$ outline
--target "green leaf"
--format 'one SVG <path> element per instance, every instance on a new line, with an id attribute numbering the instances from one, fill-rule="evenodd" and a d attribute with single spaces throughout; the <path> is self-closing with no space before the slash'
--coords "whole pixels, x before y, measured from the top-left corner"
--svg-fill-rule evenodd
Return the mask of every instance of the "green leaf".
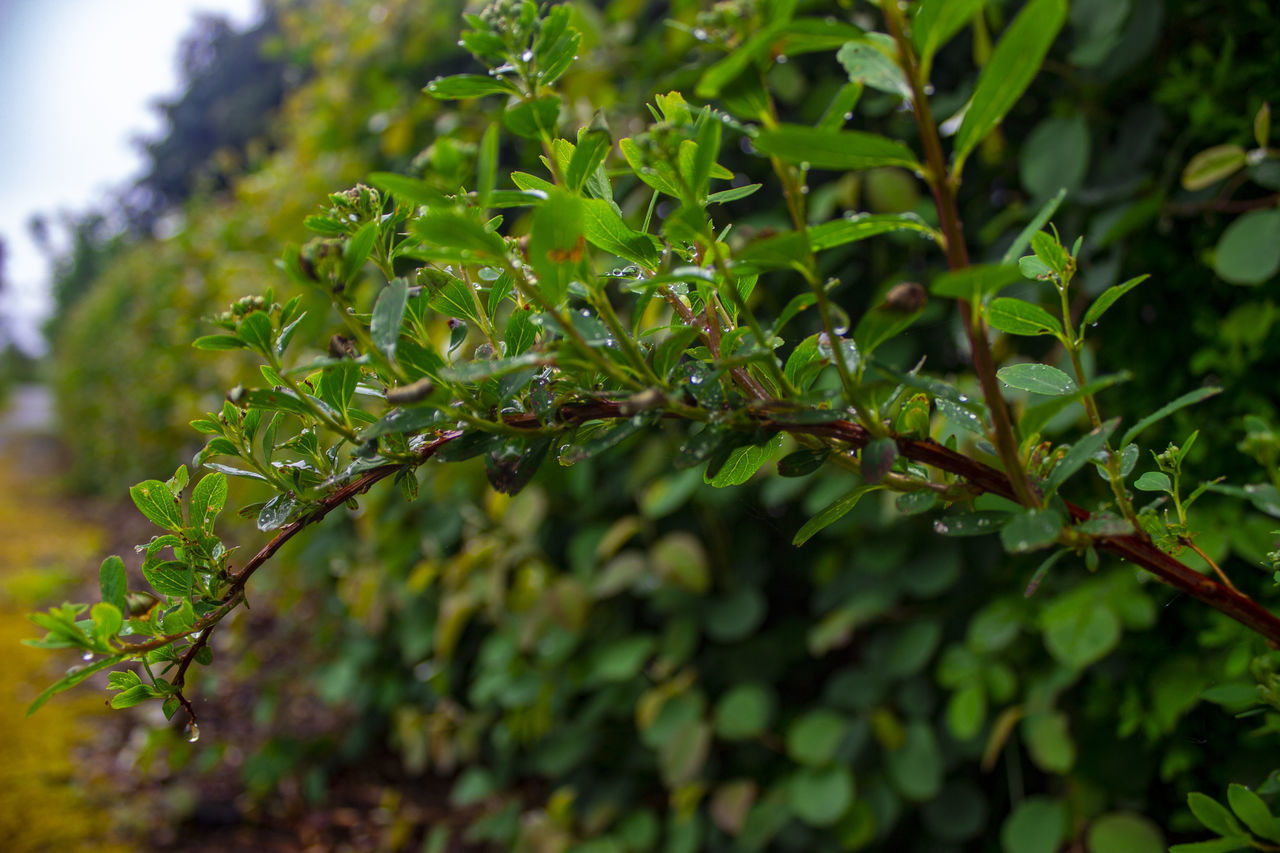
<path id="1" fill-rule="evenodd" d="M 560 112 L 561 98 L 555 95 L 549 95 L 530 101 L 523 101 L 515 106 L 505 110 L 502 115 L 502 122 L 512 133 L 527 139 L 537 140 L 545 136 L 553 136 Z"/>
<path id="2" fill-rule="evenodd" d="M 267 314 L 261 311 L 253 311 L 244 317 L 237 325 L 237 335 L 247 346 L 262 354 L 268 354 L 272 348 L 272 324 Z"/>
<path id="3" fill-rule="evenodd" d="M 805 476 L 820 469 L 830 454 L 830 448 L 823 448 L 819 449 L 803 449 L 795 451 L 778 461 L 777 468 L 779 475 L 785 477 L 798 477 Z"/>
<path id="4" fill-rule="evenodd" d="M 94 638 L 100 642 L 104 642 L 116 636 L 124 624 L 123 610 L 115 605 L 110 603 L 101 602 L 93 605 L 91 609 L 91 617 L 94 624 Z"/>
<path id="5" fill-rule="evenodd" d="M 813 766 L 824 766 L 834 763 L 836 751 L 843 741 L 849 729 L 849 720 L 844 716 L 829 709 L 818 709 L 805 713 L 789 726 L 786 736 L 786 750 L 789 757 L 799 764 Z"/>
<path id="6" fill-rule="evenodd" d="M 597 247 L 641 266 L 650 271 L 656 271 L 661 264 L 660 243 L 653 236 L 630 228 L 611 203 L 600 199 L 588 199 L 582 202 L 582 214 L 583 232 L 588 242 Z"/>
<path id="7" fill-rule="evenodd" d="M 936 295 L 964 300 L 977 301 L 997 292 L 1007 286 L 1022 280 L 1021 272 L 1016 266 L 1009 264 L 985 264 L 967 267 L 960 270 L 945 273 L 935 278 L 930 287 L 930 292 Z"/>
<path id="8" fill-rule="evenodd" d="M 710 194 L 707 198 L 707 203 L 727 203 L 748 197 L 760 189 L 764 185 L 759 183 L 754 183 L 739 187 Z"/>
<path id="9" fill-rule="evenodd" d="M 391 194 L 400 201 L 416 206 L 447 207 L 450 203 L 437 191 L 424 181 L 389 172 L 375 172 L 368 176 L 369 183 L 375 187 Z"/>
<path id="10" fill-rule="evenodd" d="M 908 724 L 902 746 L 888 753 L 885 757 L 886 770 L 895 787 L 908 800 L 922 802 L 930 800 L 937 796 L 941 789 L 943 778 L 943 760 L 931 723 L 918 721 Z"/>
<path id="11" fill-rule="evenodd" d="M 379 221 L 375 219 L 362 225 L 348 240 L 344 246 L 343 251 L 341 273 L 341 280 L 348 284 L 354 281 L 368 259 L 379 236 Z"/>
<path id="12" fill-rule="evenodd" d="M 865 484 L 856 487 L 852 490 L 829 505 L 803 525 L 793 538 L 793 545 L 798 547 L 802 545 L 820 531 L 841 518 L 856 506 L 862 496 L 882 487 L 874 484 Z"/>
<path id="13" fill-rule="evenodd" d="M 159 695 L 156 689 L 148 685 L 138 684 L 124 690 L 110 699 L 109 706 L 113 709 L 124 709 L 133 707 Z"/>
<path id="14" fill-rule="evenodd" d="M 1221 838 L 1198 842 L 1174 845 L 1169 848 L 1169 853 L 1231 853 L 1235 851 L 1253 847 L 1249 839 L 1242 837 L 1236 838 Z"/>
<path id="15" fill-rule="evenodd" d="M 1119 446 L 1127 446 L 1145 429 L 1176 411 L 1204 400 L 1221 392 L 1223 388 L 1215 387 L 1204 387 L 1182 395 L 1141 420 L 1125 433 Z"/>
<path id="16" fill-rule="evenodd" d="M 120 557 L 113 555 L 106 558 L 101 564 L 99 573 L 101 597 L 102 601 L 116 606 L 121 612 L 126 612 L 128 608 L 126 599 L 127 587 L 127 576 L 125 567 Z"/>
<path id="17" fill-rule="evenodd" d="M 851 81 L 910 100 L 913 95 L 910 85 L 898 64 L 869 41 L 849 41 L 837 52 L 837 59 L 845 69 Z"/>
<path id="18" fill-rule="evenodd" d="M 490 123 L 483 134 L 479 150 L 477 154 L 476 175 L 476 206 L 482 210 L 487 208 L 495 184 L 499 144 L 499 132 L 497 123 Z"/>
<path id="19" fill-rule="evenodd" d="M 1082 327 L 1093 326 L 1109 308 L 1120 298 L 1150 276 L 1145 274 L 1128 280 L 1122 283 L 1109 288 L 1101 294 L 1090 306 L 1081 322 Z"/>
<path id="20" fill-rule="evenodd" d="M 1020 299 L 1006 298 L 997 298 L 991 302 L 986 311 L 986 319 L 990 326 L 1006 333 L 1025 336 L 1052 335 L 1062 336 L 1062 323 L 1047 311 L 1039 306 Z"/>
<path id="21" fill-rule="evenodd" d="M 786 26 L 786 21 L 775 21 L 756 32 L 741 46 L 705 70 L 694 91 L 698 97 L 710 99 L 718 96 L 722 88 L 737 77 L 759 57 L 765 54 Z"/>
<path id="22" fill-rule="evenodd" d="M 1253 211 L 1242 215 L 1224 230 L 1215 250 L 1214 269 L 1221 278 L 1233 284 L 1255 285 L 1271 279 L 1280 268 L 1280 211 L 1271 209 Z"/>
<path id="23" fill-rule="evenodd" d="M 805 126 L 784 124 L 773 130 L 762 131 L 752 140 L 755 148 L 763 154 L 776 156 L 785 161 L 814 168 L 836 170 L 862 170 L 883 166 L 897 166 L 915 171 L 920 169 L 913 152 L 901 143 L 879 135 L 857 131 L 826 131 Z"/>
<path id="24" fill-rule="evenodd" d="M 196 338 L 191 345 L 198 349 L 216 351 L 243 349 L 246 345 L 239 337 L 230 335 L 210 335 Z"/>
<path id="25" fill-rule="evenodd" d="M 425 255 L 448 260 L 487 259 L 501 259 L 506 251 L 502 238 L 471 217 L 455 211 L 432 209 L 425 215 L 411 220 L 410 227 L 414 234 L 425 242 Z"/>
<path id="26" fill-rule="evenodd" d="M 390 359 L 394 358 L 403 318 L 408 299 L 408 284 L 403 278 L 396 278 L 387 284 L 379 294 L 372 312 L 370 332 L 374 344 Z"/>
<path id="27" fill-rule="evenodd" d="M 158 526 L 175 532 L 181 529 L 183 525 L 178 503 L 163 482 L 158 480 L 147 480 L 130 488 L 130 495 L 134 503 L 144 516 Z"/>
<path id="28" fill-rule="evenodd" d="M 597 649 L 592 659 L 591 677 L 602 682 L 623 682 L 635 678 L 652 655 L 656 644 L 653 637 L 644 635 L 634 635 L 606 644 Z"/>
<path id="29" fill-rule="evenodd" d="M 1231 808 L 1252 834 L 1268 841 L 1280 842 L 1280 824 L 1272 814 L 1266 804 L 1256 793 L 1245 786 L 1237 783 L 1231 783 L 1228 790 L 1228 801 Z"/>
<path id="30" fill-rule="evenodd" d="M 151 566 L 143 565 L 143 574 L 147 581 L 155 590 L 163 595 L 174 597 L 186 597 L 192 590 L 193 576 L 191 568 L 181 561 L 169 560 Z"/>
<path id="31" fill-rule="evenodd" d="M 1051 495 L 1070 477 L 1086 465 L 1093 456 L 1106 446 L 1106 442 L 1119 424 L 1119 419 L 1117 418 L 1106 422 L 1077 441 L 1052 470 L 1045 484 L 1046 495 Z"/>
<path id="32" fill-rule="evenodd" d="M 506 346 L 507 356 L 515 357 L 524 353 L 535 343 L 539 328 L 532 320 L 533 311 L 516 307 L 511 313 L 505 328 L 503 340 Z"/>
<path id="33" fill-rule="evenodd" d="M 704 475 L 704 481 L 715 487 L 737 486 L 747 482 L 762 467 L 768 462 L 781 446 L 783 441 L 783 433 L 777 433 L 763 445 L 743 445 L 732 450 L 727 460 L 713 476 Z"/>
<path id="34" fill-rule="evenodd" d="M 1048 607 L 1043 615 L 1043 635 L 1046 646 L 1055 659 L 1073 669 L 1082 669 L 1107 655 L 1119 642 L 1121 631 L 1119 619 L 1112 610 L 1091 599 L 1078 597 L 1060 599 Z"/>
<path id="35" fill-rule="evenodd" d="M 518 95 L 519 91 L 513 84 L 504 78 L 487 75 L 453 75 L 432 80 L 424 88 L 425 92 L 439 99 L 467 99 L 496 94 Z"/>
<path id="36" fill-rule="evenodd" d="M 75 668 L 65 676 L 41 692 L 26 710 L 26 716 L 30 716 L 53 696 L 78 684 L 96 673 L 113 666 L 125 659 L 126 655 L 118 654 Z"/>
<path id="37" fill-rule="evenodd" d="M 847 766 L 839 765 L 823 768 L 804 768 L 793 775 L 788 788 L 791 810 L 800 820 L 813 826 L 825 827 L 835 824 L 846 812 L 854 800 L 855 787 L 852 772 Z"/>
<path id="38" fill-rule="evenodd" d="M 189 514 L 192 526 L 206 532 L 212 530 L 214 521 L 225 505 L 228 494 L 228 481 L 226 475 L 215 471 L 204 476 L 193 489 L 190 501 Z"/>
<path id="39" fill-rule="evenodd" d="M 1144 491 L 1172 493 L 1173 486 L 1169 476 L 1161 472 L 1156 471 L 1144 473 L 1135 481 L 1134 486 L 1136 489 Z"/>
<path id="40" fill-rule="evenodd" d="M 1245 836 L 1245 831 L 1227 808 L 1214 799 L 1202 793 L 1193 792 L 1188 795 L 1188 805 L 1193 814 L 1200 823 L 1212 831 L 1224 836 Z"/>
<path id="41" fill-rule="evenodd" d="M 1045 202 L 1032 220 L 1024 227 L 1007 250 L 1001 260 L 1001 264 L 1011 264 L 1016 262 L 1028 245 L 1033 235 L 1041 230 L 1052 216 L 1066 196 L 1066 190 L 1062 189 L 1052 198 Z"/>
<path id="42" fill-rule="evenodd" d="M 911 36 L 923 69 L 930 68 L 933 55 L 979 12 L 985 0 L 923 0 L 917 5 L 911 27 Z M 928 74 L 924 73 L 924 78 L 928 80 Z"/>
<path id="43" fill-rule="evenodd" d="M 1044 797 L 1037 796 L 1024 799 L 1005 820 L 1001 828 L 1000 836 L 1003 853 L 1055 853 L 1064 834 L 1065 822 L 1061 804 Z"/>
<path id="44" fill-rule="evenodd" d="M 1066 18 L 1067 8 L 1065 0 L 1031 0 L 1021 10 L 1001 36 L 980 76 L 956 138 L 954 159 L 958 170 L 973 149 L 997 126 L 1034 78 Z"/>
<path id="45" fill-rule="evenodd" d="M 1006 551 L 1010 553 L 1022 553 L 1040 549 L 1054 544 L 1064 524 L 1064 518 L 1053 509 L 1028 509 L 1020 513 L 1014 514 L 1000 532 L 1001 540 Z"/>
<path id="46" fill-rule="evenodd" d="M 1078 113 L 1067 116 L 1050 116 L 1036 125 L 1022 145 L 1019 161 L 1020 180 L 1033 199 L 1048 199 L 1061 190 L 1072 192 L 1080 187 L 1087 171 L 1090 151 L 1090 136 L 1083 116 Z"/>
<path id="47" fill-rule="evenodd" d="M 1006 386 L 1048 396 L 1068 395 L 1078 390 L 1076 382 L 1066 373 L 1052 366 L 1038 363 L 1024 363 L 1004 367 L 997 371 L 998 377 Z"/>
<path id="48" fill-rule="evenodd" d="M 714 726 L 716 734 L 723 739 L 736 740 L 755 738 L 765 733 L 776 704 L 776 698 L 768 686 L 756 683 L 743 683 L 735 686 L 718 701 L 714 713 Z"/>
<path id="49" fill-rule="evenodd" d="M 1138 814 L 1123 812 L 1115 812 L 1097 817 L 1090 825 L 1087 835 L 1089 853 L 1165 853 L 1167 845 L 1158 826 L 1149 819 Z"/>
<path id="50" fill-rule="evenodd" d="M 1067 773 L 1075 763 L 1076 749 L 1070 735 L 1066 714 L 1057 711 L 1032 713 L 1022 721 L 1022 735 L 1034 764 L 1045 772 L 1061 774 Z"/>
<path id="51" fill-rule="evenodd" d="M 549 191 L 547 201 L 533 212 L 528 248 L 528 258 L 539 278 L 538 286 L 551 304 L 558 306 L 565 299 L 570 281 L 584 281 L 587 277 L 584 272 L 584 204 L 582 199 L 562 189 L 555 188 Z"/>
<path id="52" fill-rule="evenodd" d="M 1235 144 L 1221 144 L 1199 152 L 1186 165 L 1181 175 L 1182 186 L 1189 191 L 1198 191 L 1209 187 L 1229 177 L 1247 165 L 1247 156 L 1243 147 Z"/>

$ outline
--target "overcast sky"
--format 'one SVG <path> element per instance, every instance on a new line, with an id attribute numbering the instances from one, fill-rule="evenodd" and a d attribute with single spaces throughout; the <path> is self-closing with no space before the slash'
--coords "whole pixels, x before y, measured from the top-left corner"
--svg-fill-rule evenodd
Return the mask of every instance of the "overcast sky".
<path id="1" fill-rule="evenodd" d="M 0 336 L 7 331 L 29 350 L 40 346 L 35 328 L 47 306 L 47 264 L 28 234 L 27 222 L 33 214 L 86 210 L 114 187 L 126 185 L 141 175 L 143 159 L 131 139 L 159 134 L 161 122 L 150 106 L 158 97 L 175 94 L 178 87 L 177 48 L 199 12 L 221 13 L 241 25 L 256 19 L 259 0 L 0 0 L 0 235 L 5 243 L 7 292 L 0 293 Z"/>

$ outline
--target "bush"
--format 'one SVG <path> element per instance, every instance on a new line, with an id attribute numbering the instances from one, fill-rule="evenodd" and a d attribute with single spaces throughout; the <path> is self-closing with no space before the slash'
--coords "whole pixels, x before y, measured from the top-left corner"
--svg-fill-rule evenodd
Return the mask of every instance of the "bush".
<path id="1" fill-rule="evenodd" d="M 1259 408 L 1240 430 L 1196 430 L 1188 407 L 1208 401 L 1223 417 L 1250 410 L 1212 385 L 1163 388 L 1118 319 L 1153 286 L 1121 251 L 1164 200 L 1123 177 L 1150 169 L 1140 120 L 1094 129 L 1074 90 L 1120 78 L 1140 57 L 1149 17 L 1073 20 L 1069 58 L 1080 74 L 1032 90 L 1055 108 L 1026 116 L 1014 108 L 1067 20 L 1063 2 L 1032 0 L 1004 22 L 973 4 L 924 3 L 909 21 L 889 5 L 883 34 L 782 3 L 720 5 L 668 38 L 670 51 L 698 45 L 698 64 L 670 73 L 700 108 L 675 91 L 653 97 L 651 121 L 639 123 L 570 71 L 589 12 L 500 1 L 469 20 L 463 42 L 491 71 L 442 77 L 427 87 L 437 99 L 506 98 L 499 120 L 485 125 L 476 106 L 457 113 L 422 178 L 377 171 L 306 220 L 318 238 L 285 252 L 282 270 L 299 295 L 239 298 L 196 347 L 256 354 L 267 386 L 233 388 L 225 405 L 192 424 L 211 438 L 194 461 L 213 473 L 138 483 L 134 503 L 165 532 L 147 545 L 141 573 L 157 594 L 129 599 L 123 562 L 103 563 L 101 604 L 38 615 L 48 644 L 97 655 L 41 697 L 137 659 L 145 665 L 111 673 L 117 708 L 160 698 L 168 715 L 194 713 L 183 690 L 192 663 L 209 663 L 209 634 L 243 602 L 250 577 L 303 528 L 325 519 L 283 585 L 309 602 L 298 619 L 320 668 L 316 690 L 355 717 L 336 753 L 356 757 L 389 742 L 408 772 L 453 774 L 454 820 L 431 831 L 517 849 L 853 849 L 870 845 L 932 849 L 1053 850 L 1069 838 L 1096 852 L 1163 849 L 1164 833 L 1196 832 L 1183 803 L 1189 788 L 1262 781 L 1275 765 L 1221 709 L 1260 712 L 1264 734 L 1273 724 L 1276 618 L 1254 601 L 1274 524 L 1241 511 L 1277 512 L 1275 439 Z M 213 524 L 227 500 L 227 475 L 257 481 L 265 499 L 243 508 L 276 538 L 235 567 Z M 327 335 L 298 331 L 323 296 L 342 321 L 325 352 L 293 353 Z M 286 773 L 334 767 L 279 735 Z M 1247 794 L 1232 790 L 1231 806 L 1261 838 L 1272 830 Z M 945 157 L 935 116 L 965 111 Z M 1242 449 L 1263 468 L 1223 458 L 1242 433 Z M 1008 784 L 992 787 L 981 773 L 1001 763 Z M 977 72 L 958 33 L 973 25 Z M 370 488 L 391 478 L 411 503 Z M 1191 745 L 1190 732 L 1214 745 L 1214 761 Z M 1190 481 L 1229 468 L 1235 483 Z M 1016 157 L 1005 138 L 1032 127 Z M 255 763 L 262 791 L 278 778 Z M 1141 642 L 1160 617 L 1160 643 Z"/>

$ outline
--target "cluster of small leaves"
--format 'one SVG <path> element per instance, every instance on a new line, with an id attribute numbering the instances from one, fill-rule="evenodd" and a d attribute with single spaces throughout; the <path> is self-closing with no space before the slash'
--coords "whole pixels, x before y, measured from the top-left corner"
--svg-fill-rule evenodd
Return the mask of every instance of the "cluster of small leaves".
<path id="1" fill-rule="evenodd" d="M 154 592 L 129 590 L 125 565 L 119 556 L 107 557 L 100 569 L 101 601 L 91 607 L 71 603 L 29 617 L 48 632 L 44 638 L 26 642 L 40 648 L 70 648 L 82 650 L 85 663 L 74 668 L 39 695 L 27 710 L 30 714 L 57 693 L 74 686 L 95 673 L 134 659 L 140 661 L 147 676 L 146 683 L 133 671 L 111 672 L 109 688 L 121 691 L 110 699 L 111 708 L 127 708 L 153 698 L 163 699 L 165 716 L 171 718 L 184 701 L 181 681 L 164 678 L 188 653 L 194 661 L 207 666 L 212 660 L 210 649 L 190 634 L 208 627 L 224 604 L 230 579 L 227 561 L 231 552 L 214 533 L 214 524 L 228 497 L 227 476 L 217 471 L 205 475 L 195 484 L 184 507 L 183 494 L 190 480 L 186 466 L 182 465 L 168 481 L 147 480 L 129 490 L 137 509 L 165 532 L 137 548 L 144 557 L 140 571 Z M 78 618 L 88 608 L 90 619 Z"/>

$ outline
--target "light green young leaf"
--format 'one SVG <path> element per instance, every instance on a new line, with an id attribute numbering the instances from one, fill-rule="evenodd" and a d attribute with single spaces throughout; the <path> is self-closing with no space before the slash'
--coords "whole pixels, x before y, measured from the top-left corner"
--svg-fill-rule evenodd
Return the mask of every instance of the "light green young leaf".
<path id="1" fill-rule="evenodd" d="M 211 531 L 214 521 L 225 505 L 228 493 L 228 480 L 224 473 L 214 472 L 206 475 L 199 481 L 193 490 L 190 501 L 189 513 L 191 524 L 204 531 Z"/>
<path id="2" fill-rule="evenodd" d="M 374 220 L 364 224 L 350 237 L 344 247 L 343 251 L 341 275 L 343 282 L 351 283 L 364 265 L 371 253 L 378 236 L 378 222 Z"/>
<path id="3" fill-rule="evenodd" d="M 1156 492 L 1172 493 L 1172 483 L 1168 475 L 1158 471 L 1144 473 L 1135 481 L 1134 486 L 1137 490 Z"/>
<path id="4" fill-rule="evenodd" d="M 127 577 L 125 567 L 120 557 L 113 555 L 106 558 L 102 563 L 100 569 L 100 588 L 102 601 L 116 606 L 122 613 L 128 609 L 126 599 L 127 587 Z"/>
<path id="5" fill-rule="evenodd" d="M 130 495 L 137 508 L 151 521 L 162 528 L 176 532 L 182 528 L 182 520 L 178 504 L 164 483 L 158 480 L 147 480 L 130 488 Z"/>
<path id="6" fill-rule="evenodd" d="M 504 78 L 487 75 L 468 75 L 464 74 L 437 78 L 429 82 L 424 89 L 426 93 L 443 100 L 476 98 L 495 94 L 518 95 L 519 93 L 514 84 Z"/>
<path id="7" fill-rule="evenodd" d="M 145 578 L 157 592 L 167 596 L 176 597 L 185 597 L 191 592 L 193 577 L 191 568 L 182 562 L 175 560 L 161 562 L 151 567 L 143 566 L 143 573 Z"/>
<path id="8" fill-rule="evenodd" d="M 1065 0 L 1033 0 L 1025 5 L 1002 35 L 978 80 L 974 93 L 957 135 L 954 158 L 957 172 L 970 153 L 1000 122 L 1022 94 L 1036 74 L 1066 18 L 1067 6 Z"/>

